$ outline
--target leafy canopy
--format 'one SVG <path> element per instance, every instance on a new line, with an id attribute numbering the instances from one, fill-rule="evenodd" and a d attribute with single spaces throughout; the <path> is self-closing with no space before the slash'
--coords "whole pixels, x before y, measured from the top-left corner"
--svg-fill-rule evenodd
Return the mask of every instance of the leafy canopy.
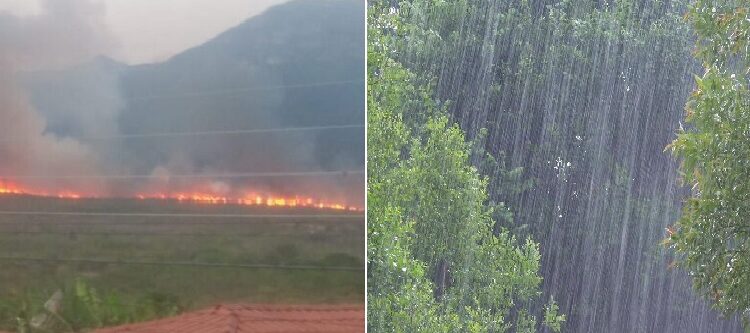
<path id="1" fill-rule="evenodd" d="M 745 325 L 750 327 L 750 236 L 750 93 L 749 89 L 750 71 L 750 5 L 744 0 L 699 0 L 694 2 L 687 16 L 697 33 L 696 56 L 702 61 L 705 72 L 702 77 L 696 77 L 697 87 L 686 105 L 688 129 L 681 129 L 677 139 L 668 147 L 682 160 L 681 171 L 683 180 L 692 186 L 693 194 L 685 205 L 683 213 L 667 240 L 680 257 L 679 264 L 692 276 L 695 289 L 713 301 L 715 307 L 729 315 L 736 313 L 744 315 Z"/>
<path id="2" fill-rule="evenodd" d="M 430 80 L 410 72 L 396 60 L 392 45 L 408 35 L 409 31 L 400 24 L 398 9 L 374 2 L 370 8 L 368 60 L 368 326 L 372 332 L 503 332 L 512 329 L 518 332 L 534 332 L 538 326 L 536 316 L 531 313 L 529 303 L 540 296 L 539 255 L 538 245 L 530 239 L 519 241 L 505 229 L 496 227 L 493 218 L 493 207 L 487 204 L 487 182 L 470 163 L 472 147 L 458 126 L 450 123 L 442 106 L 433 99 L 430 87 L 421 83 Z M 565 317 L 557 313 L 557 305 L 551 300 L 542 318 L 545 325 L 558 332 Z"/>

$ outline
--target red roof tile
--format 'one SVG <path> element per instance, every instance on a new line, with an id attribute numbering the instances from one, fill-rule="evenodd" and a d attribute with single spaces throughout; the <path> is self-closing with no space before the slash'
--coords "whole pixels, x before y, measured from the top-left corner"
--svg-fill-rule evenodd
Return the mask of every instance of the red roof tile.
<path id="1" fill-rule="evenodd" d="M 169 333 L 173 332 L 188 333 L 242 333 L 246 332 L 261 333 L 328 333 L 365 332 L 364 311 L 364 306 L 304 305 L 220 305 L 213 308 L 187 313 L 173 317 L 152 321 L 96 330 L 95 333 Z"/>

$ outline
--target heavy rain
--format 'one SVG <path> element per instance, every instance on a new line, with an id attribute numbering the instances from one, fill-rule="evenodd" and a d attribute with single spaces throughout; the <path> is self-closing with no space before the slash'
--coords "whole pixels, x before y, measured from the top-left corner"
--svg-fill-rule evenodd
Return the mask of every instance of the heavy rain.
<path id="1" fill-rule="evenodd" d="M 369 217 L 368 283 L 370 331 L 387 331 L 396 327 L 420 330 L 460 331 L 565 332 L 742 332 L 742 319 L 750 314 L 746 298 L 730 303 L 730 292 L 750 294 L 747 266 L 733 265 L 745 273 L 726 277 L 692 268 L 692 251 L 677 253 L 669 237 L 688 228 L 676 226 L 688 199 L 697 195 L 696 184 L 681 173 L 682 156 L 667 148 L 679 135 L 701 127 L 685 119 L 687 102 L 707 67 L 722 65 L 701 60 L 700 47 L 723 34 L 702 35 L 713 18 L 736 40 L 727 68 L 739 68 L 748 57 L 748 3 L 743 1 L 541 0 L 414 1 L 370 1 L 369 60 Z M 470 186 L 453 184 L 455 170 L 435 148 L 435 131 L 453 131 L 456 123 L 467 144 L 452 151 L 467 151 L 466 165 L 474 168 L 478 180 L 486 176 L 486 198 L 476 199 L 488 209 L 461 208 L 471 204 Z M 527 251 L 526 238 L 538 244 L 538 261 L 532 256 L 485 255 L 487 236 L 467 237 L 473 224 L 490 227 L 501 245 L 490 247 L 495 251 Z M 444 182 L 440 187 L 423 186 L 421 193 L 394 198 L 385 187 L 396 187 L 394 179 L 424 175 L 421 184 Z M 373 149 L 373 143 L 396 142 L 372 137 L 382 135 L 387 138 L 399 134 L 413 138 L 394 145 L 400 150 L 388 156 L 388 148 Z M 750 114 L 748 94 L 737 98 L 739 114 Z M 747 130 L 738 131 L 738 145 L 746 149 L 750 143 Z M 429 310 L 430 316 L 405 319 L 399 314 Z M 422 301 L 423 307 L 400 305 L 396 300 Z M 527 277 L 528 263 L 538 270 L 537 281 Z M 747 92 L 747 77 L 731 76 Z M 737 150 L 729 154 L 747 160 L 747 150 Z M 493 214 L 488 218 L 467 216 L 465 212 Z M 386 266 L 391 263 L 413 274 L 401 273 Z M 734 246 L 746 259 L 748 247 Z M 448 125 L 434 125 L 442 117 L 447 117 Z M 711 282 L 701 286 L 701 273 Z M 479 273 L 478 264 L 492 267 Z M 433 155 L 433 164 L 420 162 Z M 511 275 L 506 284 L 495 282 Z M 446 227 L 446 233 L 429 230 Z M 747 167 L 735 169 L 747 175 Z M 400 228 L 387 223 L 398 220 Z M 736 17 L 736 26 L 726 23 Z"/>

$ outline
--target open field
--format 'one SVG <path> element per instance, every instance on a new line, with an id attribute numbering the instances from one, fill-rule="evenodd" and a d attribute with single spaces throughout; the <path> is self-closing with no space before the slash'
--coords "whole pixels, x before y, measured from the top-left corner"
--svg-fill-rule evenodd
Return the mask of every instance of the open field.
<path id="1" fill-rule="evenodd" d="M 42 303 L 56 290 L 81 279 L 98 290 L 116 293 L 134 301 L 146 295 L 159 295 L 178 303 L 181 309 L 195 309 L 218 303 L 358 303 L 364 302 L 364 218 L 354 213 L 308 209 L 194 204 L 154 200 L 111 199 L 64 200 L 47 198 L 0 196 L 0 328 L 12 328 L 14 306 L 25 300 Z"/>

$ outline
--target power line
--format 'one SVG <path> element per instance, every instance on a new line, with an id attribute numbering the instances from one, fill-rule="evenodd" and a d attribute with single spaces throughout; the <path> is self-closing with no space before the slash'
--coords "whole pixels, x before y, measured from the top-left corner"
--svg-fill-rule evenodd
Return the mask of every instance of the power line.
<path id="1" fill-rule="evenodd" d="M 175 237 L 225 237 L 262 238 L 266 237 L 271 238 L 283 238 L 290 237 L 299 238 L 312 235 L 307 235 L 287 233 L 285 234 L 275 233 L 271 234 L 257 233 L 204 233 L 158 232 L 98 232 L 71 230 L 65 231 L 21 231 L 17 230 L 5 231 L 0 231 L 0 235 L 50 235 L 73 236 L 112 236 L 116 237 L 123 236 L 152 236 Z M 327 234 L 327 236 L 340 236 L 340 234 Z"/>
<path id="2" fill-rule="evenodd" d="M 31 211 L 0 211 L 0 215 L 50 216 L 75 216 L 98 217 L 156 217 L 161 218 L 168 217 L 191 218 L 202 219 L 209 218 L 232 219 L 262 219 L 251 223 L 259 223 L 264 220 L 277 220 L 267 222 L 274 223 L 305 223 L 310 222 L 305 220 L 360 220 L 364 219 L 364 215 L 336 214 L 323 215 L 311 214 L 229 214 L 196 214 L 174 213 L 107 213 L 85 212 L 53 212 Z M 172 221 L 152 222 L 126 221 L 117 223 L 118 225 L 129 224 L 159 225 L 166 224 L 247 224 L 249 221 L 215 221 L 211 222 L 203 220 L 197 221 L 188 221 L 176 222 Z M 43 222 L 39 221 L 0 221 L 0 224 L 56 224 L 60 225 L 71 224 L 101 224 L 106 225 L 106 222 L 78 221 L 74 222 L 58 221 Z"/>
<path id="3" fill-rule="evenodd" d="M 316 176 L 346 176 L 356 174 L 363 174 L 365 170 L 341 170 L 339 171 L 317 171 L 295 172 L 258 172 L 236 173 L 212 174 L 177 174 L 169 175 L 165 178 L 246 178 L 279 177 L 293 177 Z M 63 175 L 59 176 L 45 175 L 0 175 L 0 179 L 93 179 L 142 179 L 161 178 L 161 175 Z"/>
<path id="4" fill-rule="evenodd" d="M 238 221 L 215 221 L 211 222 L 205 221 L 185 221 L 181 222 L 171 221 L 152 222 L 134 221 L 123 221 L 112 224 L 106 222 L 88 221 L 47 221 L 43 222 L 33 221 L 26 221 L 0 222 L 0 225 L 9 226 L 25 225 L 34 226 L 81 226 L 85 225 L 89 226 L 100 225 L 105 226 L 109 225 L 120 226 L 177 226 L 188 225 L 192 226 L 199 225 L 248 225 L 265 223 L 270 224 L 282 224 L 291 225 L 310 224 L 315 222 L 302 220 L 272 221 L 268 220 L 264 221 L 254 221 L 250 222 L 246 221 L 242 222 Z M 338 222 L 324 221 L 324 223 L 332 223 L 327 225 L 335 226 L 337 224 L 343 223 L 343 221 Z M 360 220 L 364 220 L 363 216 Z"/>
<path id="5" fill-rule="evenodd" d="M 9 256 L 0 256 L 0 260 L 9 261 L 48 262 L 87 263 L 109 264 L 130 265 L 165 266 L 211 267 L 214 268 L 234 268 L 257 269 L 290 270 L 308 270 L 331 271 L 363 271 L 365 267 L 341 266 L 303 265 L 284 265 L 262 264 L 243 264 L 221 263 L 195 262 L 169 261 L 150 261 L 128 260 L 103 259 L 95 258 L 55 258 L 33 257 Z"/>
<path id="6" fill-rule="evenodd" d="M 204 131 L 169 132 L 153 133 L 142 133 L 126 134 L 107 136 L 75 137 L 74 139 L 80 141 L 115 140 L 120 139 L 155 138 L 174 137 L 204 136 L 225 135 L 239 135 L 265 133 L 316 131 L 342 129 L 364 128 L 365 124 L 346 124 L 344 125 L 312 126 L 304 127 L 269 128 L 265 129 L 222 130 Z M 22 142 L 22 140 L 14 139 L 2 139 L 0 143 L 11 143 Z"/>
<path id="7" fill-rule="evenodd" d="M 292 88 L 293 89 L 313 87 L 328 86 L 343 85 L 347 84 L 364 83 L 364 79 L 354 79 L 350 80 L 331 81 L 323 82 L 309 83 L 284 85 L 262 86 L 257 86 L 240 88 L 213 90 L 207 90 L 199 92 L 195 92 L 175 94 L 170 94 L 127 99 L 130 101 L 145 101 L 185 97 L 197 97 L 221 95 L 229 95 L 252 91 L 262 91 L 284 89 Z"/>

